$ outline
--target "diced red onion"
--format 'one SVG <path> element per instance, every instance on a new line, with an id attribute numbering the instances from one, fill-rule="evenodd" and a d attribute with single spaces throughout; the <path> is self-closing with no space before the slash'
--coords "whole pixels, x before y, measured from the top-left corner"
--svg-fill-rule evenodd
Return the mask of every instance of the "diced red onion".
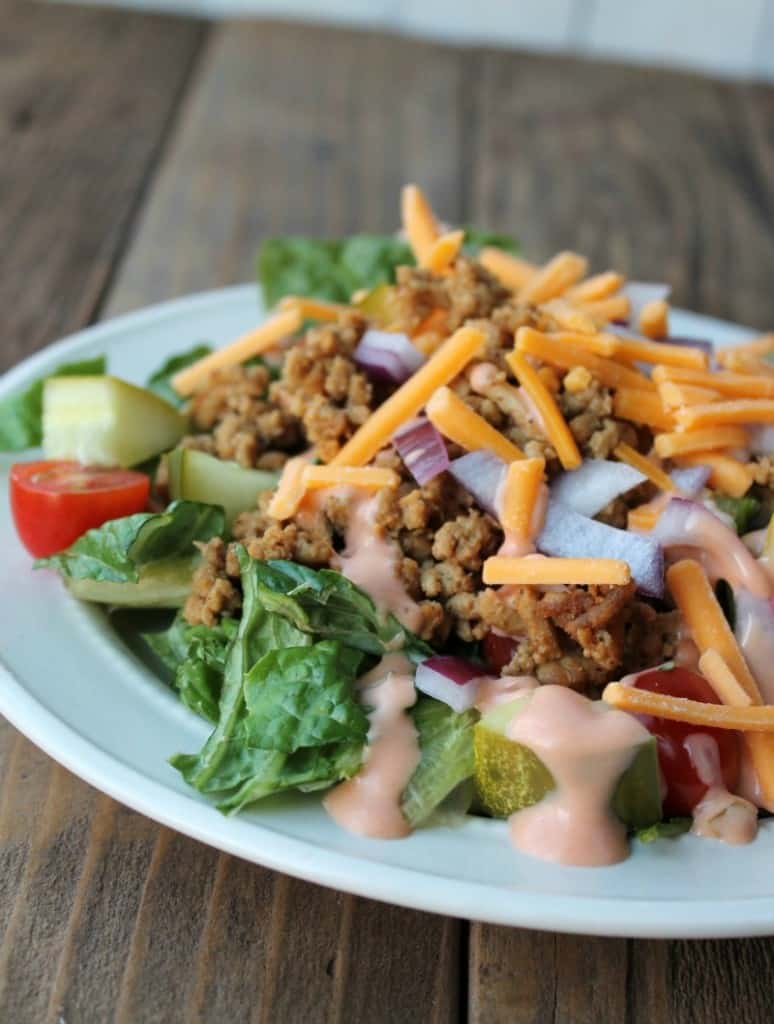
<path id="1" fill-rule="evenodd" d="M 629 318 L 629 323 L 637 326 L 643 308 L 651 302 L 661 300 L 668 300 L 671 293 L 671 287 L 667 284 L 636 281 L 629 281 L 622 287 L 621 291 L 629 300 L 630 305 Z"/>
<path id="2" fill-rule="evenodd" d="M 556 501 L 550 501 L 543 529 L 537 540 L 537 548 L 541 553 L 556 557 L 583 558 L 606 558 L 623 560 L 629 564 L 632 576 L 640 591 L 650 596 L 661 597 L 663 593 L 663 553 L 660 546 L 651 536 L 621 530 L 593 520 Z"/>
<path id="3" fill-rule="evenodd" d="M 457 656 L 445 655 L 435 655 L 419 664 L 416 671 L 415 684 L 418 690 L 446 704 L 458 713 L 464 712 L 472 707 L 476 701 L 480 678 L 486 674 L 483 668 Z"/>
<path id="4" fill-rule="evenodd" d="M 751 451 L 757 454 L 770 454 L 774 453 L 774 424 L 756 424 L 749 429 L 749 444 Z"/>
<path id="5" fill-rule="evenodd" d="M 393 436 L 393 444 L 416 481 L 422 486 L 449 468 L 449 460 L 446 446 L 439 432 L 428 419 L 416 419 L 405 425 Z"/>
<path id="6" fill-rule="evenodd" d="M 688 497 L 696 497 L 704 489 L 711 474 L 711 467 L 703 465 L 691 467 L 679 468 L 670 471 L 670 477 L 680 491 Z"/>
<path id="7" fill-rule="evenodd" d="M 369 329 L 363 335 L 353 354 L 354 361 L 364 369 L 372 378 L 393 383 L 401 383 L 410 377 L 424 362 L 424 356 L 412 343 L 405 333 Z"/>
<path id="8" fill-rule="evenodd" d="M 666 506 L 649 536 L 660 543 L 665 549 L 676 548 L 701 561 L 713 581 L 722 578 L 727 579 L 734 586 L 744 586 L 757 597 L 769 597 L 772 587 L 766 573 L 734 531 L 708 509 L 698 502 L 680 498 L 672 498 Z"/>
<path id="9" fill-rule="evenodd" d="M 625 463 L 599 459 L 586 459 L 577 470 L 562 473 L 551 483 L 551 498 L 571 508 L 582 515 L 593 517 L 617 497 L 644 482 L 646 478 L 642 473 Z"/>
<path id="10" fill-rule="evenodd" d="M 484 450 L 478 450 L 451 461 L 449 470 L 456 480 L 473 495 L 480 507 L 494 516 L 498 515 L 497 506 L 497 493 L 506 471 L 506 463 L 491 452 Z"/>
<path id="11" fill-rule="evenodd" d="M 774 703 L 774 602 L 770 599 L 755 596 L 745 589 L 737 587 L 734 591 L 735 617 L 735 635 L 747 663 L 760 688 L 764 703 L 769 704 Z"/>

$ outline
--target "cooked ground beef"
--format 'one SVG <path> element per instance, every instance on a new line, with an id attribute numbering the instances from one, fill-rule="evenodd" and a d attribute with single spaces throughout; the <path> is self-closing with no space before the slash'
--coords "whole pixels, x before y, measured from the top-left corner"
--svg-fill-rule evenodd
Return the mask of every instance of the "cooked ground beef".
<path id="1" fill-rule="evenodd" d="M 375 526 L 393 547 L 399 578 L 421 612 L 420 635 L 440 647 L 451 636 L 474 643 L 494 629 L 514 638 L 514 651 L 505 673 L 534 673 L 540 681 L 590 689 L 621 673 L 634 658 L 638 665 L 659 663 L 674 649 L 674 623 L 634 596 L 633 587 L 485 588 L 481 575 L 483 561 L 498 551 L 504 536 L 498 521 L 476 507 L 471 495 L 446 473 L 422 487 L 417 486 L 393 447 L 378 452 L 374 464 L 395 469 L 403 481 L 397 489 L 383 489 L 377 496 Z M 351 358 L 366 324 L 355 312 L 310 329 L 285 353 L 279 379 L 272 383 L 265 367 L 239 368 L 215 374 L 191 400 L 189 411 L 196 431 L 183 442 L 248 466 L 281 467 L 288 456 L 314 445 L 322 461 L 330 461 L 383 398 Z M 395 328 L 413 333 L 438 310 L 445 311 L 447 332 L 467 322 L 483 330 L 486 342 L 480 359 L 450 384 L 466 403 L 529 455 L 544 457 L 550 479 L 562 468 L 532 406 L 519 389 L 505 359 L 520 327 L 556 328 L 550 312 L 519 303 L 479 264 L 460 258 L 449 273 L 441 277 L 419 268 L 400 268 L 394 295 Z M 233 536 L 255 559 L 286 558 L 314 567 L 332 565 L 343 548 L 352 508 L 352 497 L 332 491 L 290 520 L 281 523 L 267 515 L 268 495 L 234 522 Z M 651 445 L 651 433 L 614 419 L 611 393 L 582 366 L 566 371 L 543 365 L 537 372 L 556 399 L 584 456 L 605 459 L 622 440 L 645 452 Z M 220 616 L 237 614 L 240 606 L 239 572 L 233 548 L 210 540 L 184 613 L 190 622 L 214 623 Z M 624 528 L 628 508 L 650 497 L 647 485 L 602 510 L 599 519 Z M 450 458 L 463 453 L 449 443 Z M 433 326 L 424 340 L 431 346 Z"/>

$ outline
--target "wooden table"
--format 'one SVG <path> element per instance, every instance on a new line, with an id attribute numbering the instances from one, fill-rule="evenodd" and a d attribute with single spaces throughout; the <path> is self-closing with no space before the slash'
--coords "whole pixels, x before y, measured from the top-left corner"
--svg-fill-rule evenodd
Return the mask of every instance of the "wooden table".
<path id="1" fill-rule="evenodd" d="M 370 34 L 272 23 L 209 25 L 190 20 L 2 1 L 0 5 L 0 260 L 1 358 L 5 367 L 61 335 L 94 320 L 179 294 L 250 279 L 256 245 L 269 232 L 332 234 L 395 227 L 399 186 L 410 179 L 422 183 L 445 218 L 515 231 L 535 260 L 568 246 L 588 254 L 598 270 L 613 264 L 640 278 L 671 281 L 680 305 L 764 327 L 774 322 L 774 90 L 661 72 L 502 52 L 463 50 Z M 771 1021 L 774 942 L 763 940 L 690 943 L 578 938 L 459 922 L 335 893 L 241 862 L 157 826 L 93 790 L 53 763 L 6 724 L 0 729 L 0 1020 L 11 1024 L 128 1022 L 441 1022 L 657 1022 Z"/>

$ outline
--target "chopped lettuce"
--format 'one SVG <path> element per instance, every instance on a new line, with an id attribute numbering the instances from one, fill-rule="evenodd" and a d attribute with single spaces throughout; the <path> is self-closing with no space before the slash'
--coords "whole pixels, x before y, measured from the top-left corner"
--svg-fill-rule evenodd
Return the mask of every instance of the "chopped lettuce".
<path id="1" fill-rule="evenodd" d="M 207 540 L 222 533 L 224 528 L 223 510 L 217 506 L 188 501 L 176 501 L 162 513 L 139 513 L 106 522 L 102 526 L 87 531 L 62 553 L 35 561 L 35 568 L 46 567 L 58 570 L 64 577 L 121 583 L 139 583 L 143 567 L 189 558 L 195 554 L 194 542 Z"/>
<path id="2" fill-rule="evenodd" d="M 147 388 L 176 407 L 182 406 L 186 400 L 175 391 L 171 384 L 171 379 L 175 374 L 211 353 L 212 349 L 209 345 L 201 343 L 188 350 L 180 353 L 167 359 L 147 380 Z"/>
<path id="3" fill-rule="evenodd" d="M 445 704 L 428 697 L 421 697 L 410 713 L 419 736 L 421 759 L 402 796 L 401 805 L 404 816 L 412 828 L 420 826 L 459 784 L 473 775 L 474 767 L 473 729 L 478 717 L 474 712 L 457 713 Z"/>
<path id="4" fill-rule="evenodd" d="M 11 395 L 0 400 L 0 451 L 11 452 L 20 451 L 40 445 L 42 441 L 43 384 L 47 377 L 62 376 L 99 375 L 106 372 L 106 360 L 104 356 L 97 356 L 93 358 L 71 363 L 62 364 L 44 378 L 37 379 L 23 391 Z"/>
<path id="5" fill-rule="evenodd" d="M 382 283 L 393 283 L 397 266 L 414 264 L 413 254 L 407 243 L 397 236 L 362 234 L 339 240 L 328 240 L 300 237 L 277 237 L 266 239 L 260 250 L 257 262 L 258 276 L 267 306 L 272 306 L 287 294 L 295 294 L 347 303 L 352 293 L 360 289 L 370 289 Z M 483 245 L 494 245 L 514 252 L 518 246 L 509 236 L 465 228 L 465 252 L 474 256 Z"/>
<path id="6" fill-rule="evenodd" d="M 368 731 L 368 718 L 356 695 L 356 679 L 379 657 L 400 646 L 417 661 L 430 651 L 419 639 L 406 632 L 393 617 L 380 615 L 370 598 L 340 574 L 329 570 L 315 571 L 290 562 L 253 560 L 238 546 L 243 594 L 242 616 L 226 652 L 215 729 L 197 754 L 178 754 L 170 760 L 188 782 L 203 793 L 215 794 L 222 811 L 231 813 L 267 795 L 293 788 L 305 791 L 327 787 L 356 773 L 361 764 Z M 471 769 L 470 716 L 457 716 L 443 705 L 423 699 L 413 711 L 424 756 L 403 796 L 410 821 L 422 821 Z M 183 626 L 177 625 L 155 647 L 166 663 L 177 663 L 175 681 L 180 690 L 180 665 L 189 665 L 193 654 Z M 214 694 L 216 688 L 208 681 L 208 694 Z"/>
<path id="7" fill-rule="evenodd" d="M 237 621 L 225 617 L 216 627 L 191 626 L 179 614 L 168 629 L 164 631 L 142 634 L 142 638 L 168 670 L 170 679 L 178 693 L 182 703 L 196 713 L 214 723 L 218 721 L 219 703 L 228 646 L 237 631 Z"/>
<path id="8" fill-rule="evenodd" d="M 663 838 L 675 838 L 689 831 L 691 827 L 691 818 L 674 818 L 661 821 L 654 824 L 646 828 L 638 830 L 636 834 L 638 839 L 644 843 L 650 843 Z"/>
<path id="9" fill-rule="evenodd" d="M 751 530 L 761 508 L 761 503 L 757 498 L 750 494 L 737 498 L 715 492 L 713 496 L 713 501 L 721 510 L 732 518 L 738 534 L 743 535 Z"/>

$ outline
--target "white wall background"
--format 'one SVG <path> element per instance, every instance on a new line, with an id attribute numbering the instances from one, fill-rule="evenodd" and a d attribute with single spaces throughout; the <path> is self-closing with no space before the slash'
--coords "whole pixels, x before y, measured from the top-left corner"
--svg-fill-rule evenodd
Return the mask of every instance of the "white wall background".
<path id="1" fill-rule="evenodd" d="M 491 43 L 501 46 L 597 56 L 635 62 L 694 69 L 715 74 L 774 81 L 774 0 L 91 0 L 96 3 L 205 15 L 214 18 L 229 16 L 269 16 L 379 28 L 460 43 Z"/>

